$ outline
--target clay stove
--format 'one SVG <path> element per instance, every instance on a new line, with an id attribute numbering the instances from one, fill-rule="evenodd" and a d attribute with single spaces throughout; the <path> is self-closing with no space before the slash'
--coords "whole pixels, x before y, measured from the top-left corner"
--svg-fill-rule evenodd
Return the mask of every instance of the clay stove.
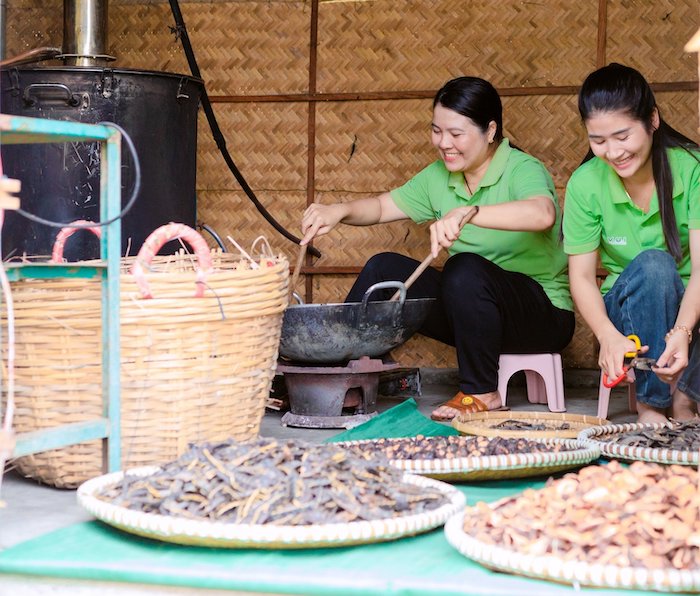
<path id="1" fill-rule="evenodd" d="M 281 423 L 285 426 L 293 426 L 311 428 L 351 428 L 363 423 L 377 415 L 376 404 L 380 373 L 400 368 L 396 363 L 386 364 L 381 360 L 364 356 L 360 358 L 336 365 L 296 364 L 280 362 L 277 368 L 277 373 L 283 373 L 288 393 L 290 411 L 283 416 Z"/>

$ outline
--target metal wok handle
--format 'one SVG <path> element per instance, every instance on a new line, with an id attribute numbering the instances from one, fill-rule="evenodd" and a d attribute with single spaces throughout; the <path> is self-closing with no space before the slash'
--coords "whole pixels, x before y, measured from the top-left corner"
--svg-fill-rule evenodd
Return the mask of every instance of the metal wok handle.
<path id="1" fill-rule="evenodd" d="M 68 105 L 74 107 L 80 105 L 80 97 L 72 92 L 67 85 L 59 83 L 37 83 L 28 85 L 24 90 L 23 95 L 23 102 L 28 106 L 33 106 L 37 104 L 40 96 L 47 98 L 55 98 L 63 100 Z"/>
<path id="2" fill-rule="evenodd" d="M 370 295 L 378 290 L 387 289 L 397 289 L 396 293 L 399 297 L 397 306 L 394 310 L 392 321 L 392 325 L 396 327 L 400 326 L 402 313 L 407 291 L 404 283 L 399 281 L 387 281 L 381 282 L 371 285 L 364 294 L 356 323 L 358 327 L 366 325 L 368 304 Z"/>

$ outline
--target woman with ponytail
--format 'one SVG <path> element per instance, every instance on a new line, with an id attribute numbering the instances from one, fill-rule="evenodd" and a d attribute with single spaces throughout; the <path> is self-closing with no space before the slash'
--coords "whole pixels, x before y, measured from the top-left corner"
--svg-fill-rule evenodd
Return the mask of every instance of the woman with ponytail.
<path id="1" fill-rule="evenodd" d="M 571 293 L 580 312 L 600 343 L 599 364 L 611 380 L 623 375 L 624 354 L 636 348 L 627 335 L 636 334 L 644 345 L 639 352 L 657 360 L 651 371 L 635 370 L 639 422 L 660 422 L 669 417 L 680 420 L 696 417 L 700 398 L 700 348 L 695 350 L 695 332 L 700 316 L 700 153 L 698 145 L 675 130 L 663 120 L 649 84 L 636 69 L 614 63 L 590 73 L 581 87 L 577 105 L 587 133 L 591 151 L 567 184 L 563 221 L 564 249 L 568 255 Z M 595 277 L 599 259 L 608 274 L 600 290 Z"/>

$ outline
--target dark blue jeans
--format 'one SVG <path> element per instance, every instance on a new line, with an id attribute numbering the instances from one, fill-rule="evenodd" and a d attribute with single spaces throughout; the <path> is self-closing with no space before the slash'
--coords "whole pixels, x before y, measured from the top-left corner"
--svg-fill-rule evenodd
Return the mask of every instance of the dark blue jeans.
<path id="1" fill-rule="evenodd" d="M 436 298 L 436 302 L 420 330 L 422 334 L 456 347 L 461 392 L 481 394 L 496 391 L 498 384 L 498 361 L 501 353 L 526 353 L 559 352 L 570 342 L 574 329 L 574 312 L 555 307 L 539 284 L 527 275 L 507 271 L 478 255 L 469 253 L 460 253 L 449 258 L 442 271 L 429 267 L 408 290 L 407 298 Z M 396 253 L 381 253 L 371 258 L 360 273 L 347 298 L 346 302 L 360 302 L 368 287 L 382 281 L 405 281 L 418 265 L 418 261 Z M 382 295 L 379 291 L 375 299 L 389 299 L 394 292 L 393 288 Z"/>
<path id="2" fill-rule="evenodd" d="M 668 253 L 660 250 L 649 250 L 641 253 L 628 265 L 605 296 L 604 301 L 609 318 L 616 328 L 625 335 L 636 334 L 644 345 L 649 345 L 648 357 L 658 358 L 665 348 L 664 335 L 674 326 L 684 291 L 684 287 L 672 256 Z M 661 409 L 669 407 L 672 401 L 669 385 L 663 382 L 651 371 L 635 370 L 637 400 L 647 405 Z M 700 400 L 700 352 L 693 341 L 690 351 L 690 361 L 677 386 L 696 401 Z"/>

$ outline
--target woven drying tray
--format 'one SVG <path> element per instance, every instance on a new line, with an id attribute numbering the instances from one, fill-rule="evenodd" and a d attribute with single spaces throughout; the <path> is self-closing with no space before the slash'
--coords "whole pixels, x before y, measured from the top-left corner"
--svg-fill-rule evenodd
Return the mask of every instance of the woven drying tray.
<path id="1" fill-rule="evenodd" d="M 634 447 L 623 445 L 600 439 L 617 434 L 622 434 L 632 431 L 661 429 L 670 427 L 670 423 L 639 424 L 635 423 L 628 423 L 624 424 L 616 424 L 586 429 L 579 434 L 579 444 L 600 448 L 601 455 L 607 458 L 618 459 L 626 461 L 640 461 L 656 463 L 698 466 L 700 462 L 700 457 L 697 450 L 685 451 L 657 448 Z"/>
<path id="2" fill-rule="evenodd" d="M 577 588 L 581 585 L 599 588 L 616 588 L 657 591 L 662 592 L 688 592 L 697 593 L 700 589 L 700 572 L 696 571 L 670 569 L 652 569 L 640 567 L 624 567 L 612 565 L 592 564 L 582 561 L 569 561 L 554 555 L 528 555 L 505 547 L 493 545 L 482 541 L 464 531 L 464 510 L 449 519 L 445 526 L 445 536 L 450 545 L 463 555 L 493 570 L 569 584 Z M 500 501 L 489 505 L 493 507 L 499 506 Z"/>
<path id="3" fill-rule="evenodd" d="M 406 472 L 446 481 L 512 479 L 553 474 L 558 472 L 583 466 L 597 459 L 600 453 L 597 447 L 589 446 L 582 447 L 575 439 L 533 439 L 548 445 L 561 444 L 569 450 L 549 453 L 528 453 L 461 457 L 430 460 L 406 460 L 392 459 L 391 464 Z M 349 445 L 359 446 L 372 443 L 372 440 L 337 442 L 336 446 Z"/>
<path id="4" fill-rule="evenodd" d="M 462 434 L 467 435 L 478 435 L 490 437 L 521 438 L 576 438 L 582 430 L 590 427 L 608 424 L 607 420 L 593 416 L 564 413 L 541 412 L 487 411 L 475 413 L 461 414 L 453 419 L 452 426 Z M 548 430 L 510 430 L 493 427 L 508 420 L 532 424 L 547 424 Z M 569 425 L 568 429 L 559 428 L 565 423 Z"/>
<path id="5" fill-rule="evenodd" d="M 439 490 L 449 499 L 449 503 L 431 511 L 378 520 L 344 523 L 300 526 L 261 524 L 240 524 L 228 522 L 187 519 L 132 510 L 103 501 L 94 496 L 101 490 L 120 481 L 125 472 L 116 472 L 94 478 L 82 484 L 77 491 L 78 503 L 99 520 L 129 533 L 166 542 L 189 545 L 231 548 L 284 549 L 299 549 L 344 546 L 387 541 L 428 531 L 441 526 L 453 515 L 464 508 L 466 501 L 464 494 L 448 484 L 427 478 L 406 474 L 403 479 L 408 483 Z M 127 470 L 130 475 L 146 476 L 160 469 L 154 465 Z"/>

